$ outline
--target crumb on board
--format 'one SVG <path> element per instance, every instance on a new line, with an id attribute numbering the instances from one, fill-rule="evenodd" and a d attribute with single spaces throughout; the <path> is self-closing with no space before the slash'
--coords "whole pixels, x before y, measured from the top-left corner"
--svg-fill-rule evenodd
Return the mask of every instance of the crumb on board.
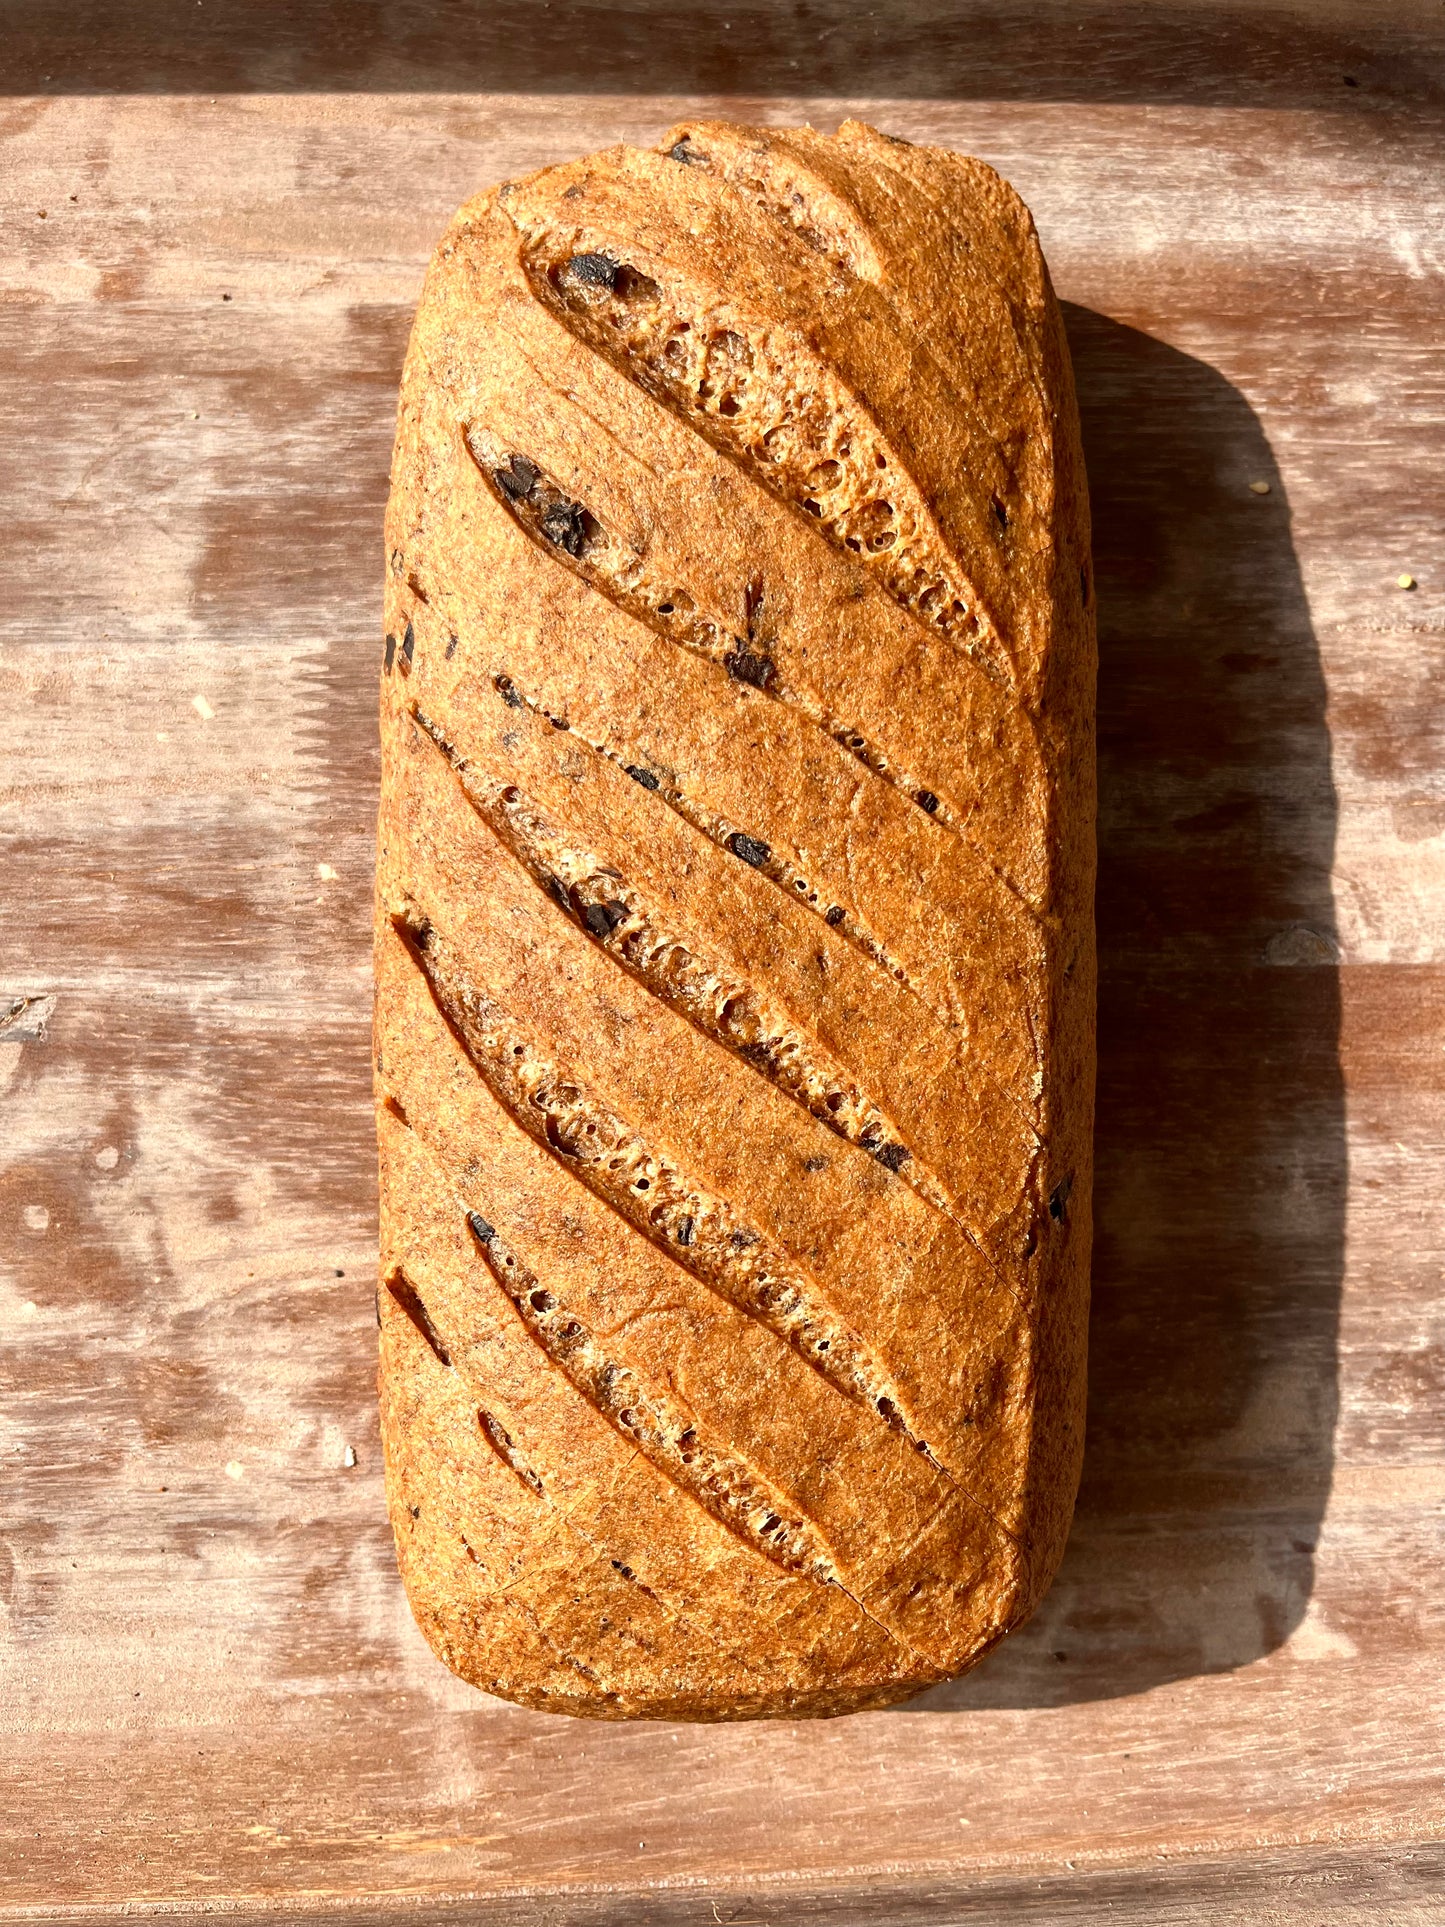
<path id="1" fill-rule="evenodd" d="M 192 707 L 203 722 L 214 719 L 215 712 L 212 706 L 203 694 L 195 694 L 192 699 Z"/>
<path id="2" fill-rule="evenodd" d="M 1268 495 L 1271 491 L 1271 485 L 1267 480 L 1259 479 L 1249 482 L 1250 492 L 1260 496 Z"/>

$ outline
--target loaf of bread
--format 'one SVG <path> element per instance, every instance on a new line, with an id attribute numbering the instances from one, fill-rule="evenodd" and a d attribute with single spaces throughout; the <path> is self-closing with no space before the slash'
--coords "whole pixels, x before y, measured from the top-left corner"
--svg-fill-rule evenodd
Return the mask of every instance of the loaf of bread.
<path id="1" fill-rule="evenodd" d="M 1065 336 L 1028 210 L 987 165 L 846 123 L 835 136 L 688 121 L 650 151 L 623 147 L 487 191 L 462 208 L 431 263 L 406 362 L 387 522 L 375 1058 L 381 1161 L 381 1399 L 390 1513 L 409 1604 L 434 1651 L 466 1681 L 527 1706 L 598 1717 L 713 1719 L 829 1714 L 896 1701 L 968 1667 L 1033 1609 L 1061 1557 L 1080 1467 L 1088 1277 L 1093 1042 L 1094 640 L 1086 494 Z"/>

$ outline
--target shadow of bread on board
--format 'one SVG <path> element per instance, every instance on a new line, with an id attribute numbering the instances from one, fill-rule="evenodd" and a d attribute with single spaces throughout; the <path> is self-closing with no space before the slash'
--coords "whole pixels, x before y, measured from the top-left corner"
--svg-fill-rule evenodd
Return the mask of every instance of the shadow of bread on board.
<path id="1" fill-rule="evenodd" d="M 1321 666 L 1292 544 L 1288 508 L 1261 424 L 1237 390 L 1208 365 L 1087 310 L 1066 306 L 1091 488 L 1100 647 L 1099 1085 L 1089 1420 L 1083 1482 L 1065 1563 L 1035 1618 L 966 1678 L 936 1688 L 899 1711 L 1027 1707 L 1130 1694 L 1170 1680 L 1240 1667 L 1276 1649 L 1300 1622 L 1313 1589 L 1313 1551 L 1331 1479 L 1346 1169 L 1336 940 L 1329 880 L 1336 818 Z"/>

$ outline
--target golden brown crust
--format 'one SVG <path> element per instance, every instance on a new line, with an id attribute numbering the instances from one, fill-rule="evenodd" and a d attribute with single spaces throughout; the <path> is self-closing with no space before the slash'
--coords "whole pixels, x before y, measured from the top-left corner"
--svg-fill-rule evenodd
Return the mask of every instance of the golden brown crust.
<path id="1" fill-rule="evenodd" d="M 621 148 L 482 195 L 461 211 L 431 264 L 403 384 L 389 511 L 377 936 L 377 1081 L 382 1170 L 381 1388 L 390 1504 L 407 1595 L 432 1646 L 463 1678 L 529 1705 L 598 1717 L 749 1718 L 883 1705 L 966 1668 L 1033 1608 L 1063 1551 L 1081 1454 L 1093 1061 L 1093 631 L 1085 489 L 1063 331 L 1027 210 L 984 164 L 845 125 L 836 137 L 688 122 L 650 152 Z"/>

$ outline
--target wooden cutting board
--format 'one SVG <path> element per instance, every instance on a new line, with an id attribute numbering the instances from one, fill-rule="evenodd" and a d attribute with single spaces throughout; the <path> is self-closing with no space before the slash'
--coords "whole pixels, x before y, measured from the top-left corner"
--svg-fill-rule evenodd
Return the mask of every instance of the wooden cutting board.
<path id="1" fill-rule="evenodd" d="M 1445 969 L 1442 15 L 1436 6 L 794 6 L 721 8 L 399 5 L 103 6 L 39 3 L 7 23 L 0 125 L 0 367 L 4 790 L 0 802 L 0 1537 L 1 1919 L 101 1919 L 123 1908 L 502 1922 L 1416 1921 L 1441 1919 L 1445 1498 Z M 710 1728 L 578 1725 L 483 1699 L 443 1671 L 410 1621 L 392 1562 L 373 1405 L 375 1248 L 368 949 L 383 505 L 398 371 L 424 260 L 455 205 L 485 182 L 715 110 L 829 128 L 846 114 L 989 158 L 1031 202 L 1069 319 L 1091 474 L 1101 635 L 1101 1030 L 1098 1215 L 1089 1461 L 1066 1567 L 1037 1619 L 971 1676 L 900 1710 L 828 1723 Z"/>

